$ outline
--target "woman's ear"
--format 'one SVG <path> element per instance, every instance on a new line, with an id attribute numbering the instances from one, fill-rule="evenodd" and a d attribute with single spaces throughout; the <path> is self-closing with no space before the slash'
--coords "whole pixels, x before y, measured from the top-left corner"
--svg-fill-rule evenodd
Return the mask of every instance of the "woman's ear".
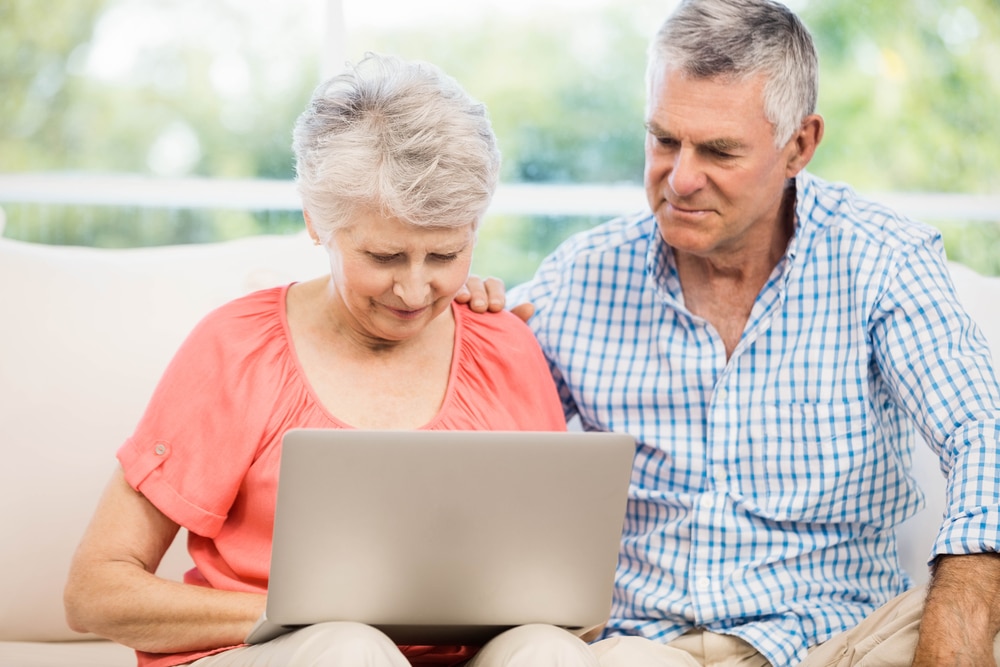
<path id="1" fill-rule="evenodd" d="M 322 242 L 312 223 L 311 217 L 307 209 L 303 208 L 303 215 L 308 232 L 313 241 L 314 245 L 322 245 Z"/>
<path id="2" fill-rule="evenodd" d="M 793 177 L 806 167 L 814 155 L 822 139 L 824 131 L 824 119 L 818 114 L 811 114 L 804 119 L 798 131 L 792 138 L 789 143 L 790 150 L 786 167 L 786 176 L 789 178 Z"/>

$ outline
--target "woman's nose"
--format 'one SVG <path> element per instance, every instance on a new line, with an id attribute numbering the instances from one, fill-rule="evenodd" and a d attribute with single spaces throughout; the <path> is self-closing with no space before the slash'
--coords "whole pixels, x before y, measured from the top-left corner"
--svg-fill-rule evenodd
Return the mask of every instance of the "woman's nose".
<path id="1" fill-rule="evenodd" d="M 407 307 L 418 308 L 427 305 L 430 286 L 429 282 L 422 271 L 414 269 L 396 277 L 393 287 L 393 292 Z"/>

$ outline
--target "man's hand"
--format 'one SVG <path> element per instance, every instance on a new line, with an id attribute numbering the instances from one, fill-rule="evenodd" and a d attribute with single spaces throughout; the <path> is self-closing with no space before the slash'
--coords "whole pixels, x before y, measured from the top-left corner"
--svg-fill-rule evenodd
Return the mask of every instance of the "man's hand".
<path id="1" fill-rule="evenodd" d="M 975 554 L 969 555 L 939 557 L 929 589 L 921 623 L 913 667 L 967 666 L 974 667 L 995 666 L 994 642 L 1000 627 L 1000 554 Z"/>
<path id="2" fill-rule="evenodd" d="M 466 283 L 454 298 L 459 303 L 468 304 L 471 310 L 479 313 L 488 312 L 498 312 L 506 306 L 506 296 L 504 283 L 500 279 L 491 277 L 484 279 L 474 275 L 470 275 Z M 525 303 L 512 307 L 511 312 L 526 322 L 534 312 L 534 306 L 530 303 Z"/>
<path id="3" fill-rule="evenodd" d="M 488 312 L 498 312 L 504 308 L 506 300 L 505 288 L 504 284 L 500 279 L 492 277 L 484 279 L 474 275 L 470 275 L 465 284 L 454 298 L 459 303 L 468 304 L 471 310 L 478 313 Z"/>

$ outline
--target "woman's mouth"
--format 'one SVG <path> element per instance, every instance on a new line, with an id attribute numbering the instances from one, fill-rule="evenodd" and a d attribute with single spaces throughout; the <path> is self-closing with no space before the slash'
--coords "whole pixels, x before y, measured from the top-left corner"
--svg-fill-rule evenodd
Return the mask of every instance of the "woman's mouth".
<path id="1" fill-rule="evenodd" d="M 425 307 L 417 309 L 402 309 L 386 306 L 385 307 L 388 311 L 400 319 L 407 320 L 412 320 L 417 319 L 427 311 L 429 307 Z"/>

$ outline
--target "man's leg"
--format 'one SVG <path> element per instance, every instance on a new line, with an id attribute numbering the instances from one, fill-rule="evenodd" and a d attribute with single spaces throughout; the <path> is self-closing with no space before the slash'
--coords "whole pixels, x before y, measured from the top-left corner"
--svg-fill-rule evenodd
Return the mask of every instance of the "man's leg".
<path id="1" fill-rule="evenodd" d="M 915 651 L 926 590 L 924 586 L 906 592 L 875 611 L 856 627 L 837 635 L 810 651 L 808 657 L 801 663 L 801 667 L 910 667 Z M 994 642 L 995 658 L 1000 665 L 1000 635 Z"/>
<path id="2" fill-rule="evenodd" d="M 488 642 L 467 665 L 467 667 L 601 667 L 588 645 L 577 637 L 562 629 L 553 626 L 541 624 L 533 624 L 514 628 L 503 633 Z"/>
<path id="3" fill-rule="evenodd" d="M 749 644 L 739 638 L 697 630 L 688 633 L 666 644 L 639 637 L 614 637 L 595 643 L 592 647 L 600 662 L 601 667 L 765 667 L 770 663 Z"/>

